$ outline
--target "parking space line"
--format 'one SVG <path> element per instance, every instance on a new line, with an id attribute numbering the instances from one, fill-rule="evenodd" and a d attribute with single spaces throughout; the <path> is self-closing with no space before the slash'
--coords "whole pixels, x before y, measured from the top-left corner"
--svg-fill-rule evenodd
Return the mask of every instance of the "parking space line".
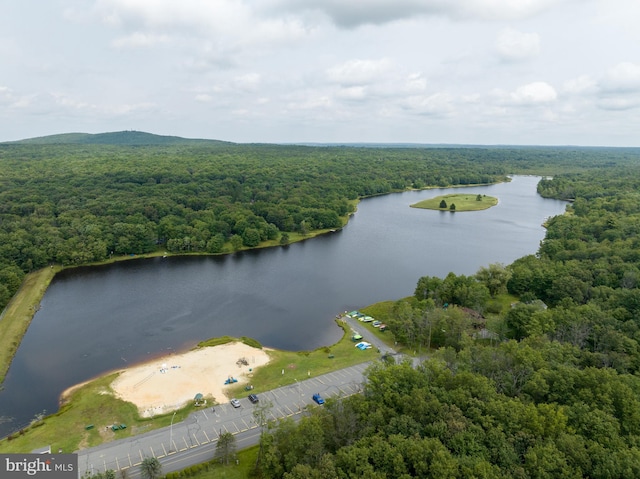
<path id="1" fill-rule="evenodd" d="M 202 430 L 204 431 L 202 431 L 205 436 L 207 440 L 206 442 L 209 443 L 207 442 L 211 442 L 211 439 L 209 437 L 206 433 L 206 431 Z"/>
<path id="2" fill-rule="evenodd" d="M 149 446 L 150 452 L 151 450 L 151 455 L 152 457 L 156 457 L 156 456 L 153 450 L 152 446 Z"/>

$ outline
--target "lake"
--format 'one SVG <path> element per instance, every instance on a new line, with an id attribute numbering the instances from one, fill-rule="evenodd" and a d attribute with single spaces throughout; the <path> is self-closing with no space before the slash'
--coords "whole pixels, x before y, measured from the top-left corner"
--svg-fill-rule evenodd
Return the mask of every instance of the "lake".
<path id="1" fill-rule="evenodd" d="M 308 350 L 335 343 L 343 332 L 334 322 L 335 314 L 385 300 L 393 300 L 412 295 L 418 279 L 424 275 L 444 277 L 450 272 L 469 275 L 492 263 L 509 264 L 519 257 L 536 253 L 544 234 L 542 224 L 548 217 L 564 213 L 566 202 L 541 198 L 535 191 L 539 177 L 517 176 L 510 183 L 462 188 L 413 191 L 363 199 L 346 227 L 339 231 L 286 246 L 213 257 L 169 257 L 127 261 L 99 267 L 76 268 L 57 275 L 47 291 L 10 368 L 0 395 L 0 416 L 13 418 L 0 424 L 0 437 L 26 424 L 36 413 L 57 411 L 59 395 L 64 389 L 106 372 L 194 346 L 198 341 L 224 335 L 253 337 L 268 347 L 290 350 Z M 423 199 L 454 192 L 490 195 L 499 198 L 498 206 L 478 212 L 442 212 L 408 207 Z"/>

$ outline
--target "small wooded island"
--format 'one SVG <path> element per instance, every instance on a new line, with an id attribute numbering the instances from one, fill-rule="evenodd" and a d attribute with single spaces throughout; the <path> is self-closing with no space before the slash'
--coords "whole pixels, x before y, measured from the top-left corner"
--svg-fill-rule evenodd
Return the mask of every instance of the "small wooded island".
<path id="1" fill-rule="evenodd" d="M 498 204 L 498 199 L 490 196 L 478 194 L 450 194 L 439 196 L 421 201 L 409 206 L 417 208 L 437 210 L 460 211 L 475 211 L 487 209 Z"/>

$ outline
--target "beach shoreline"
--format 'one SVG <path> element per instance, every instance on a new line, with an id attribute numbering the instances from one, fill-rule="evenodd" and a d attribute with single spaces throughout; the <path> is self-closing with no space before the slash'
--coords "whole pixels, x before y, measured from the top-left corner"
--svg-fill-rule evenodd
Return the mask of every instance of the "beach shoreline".
<path id="1" fill-rule="evenodd" d="M 196 395 L 200 396 L 201 406 L 224 403 L 231 399 L 227 394 L 229 384 L 224 384 L 228 380 L 234 381 L 230 384 L 248 384 L 256 368 L 266 365 L 270 361 L 269 350 L 265 348 L 259 349 L 236 341 L 220 345 L 197 348 L 186 352 L 162 356 L 115 371 L 111 371 L 105 375 L 117 374 L 116 378 L 110 383 L 111 394 L 136 406 L 141 417 L 147 418 L 168 413 L 182 408 L 190 402 L 195 402 Z M 68 401 L 74 391 L 96 378 L 73 386 L 64 391 L 61 396 L 61 404 Z"/>

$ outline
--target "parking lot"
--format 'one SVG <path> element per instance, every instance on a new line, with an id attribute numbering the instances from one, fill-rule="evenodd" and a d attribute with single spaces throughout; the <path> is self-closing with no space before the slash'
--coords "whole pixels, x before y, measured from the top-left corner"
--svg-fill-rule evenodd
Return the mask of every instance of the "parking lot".
<path id="1" fill-rule="evenodd" d="M 259 427 L 254 416 L 255 407 L 269 406 L 265 410 L 268 419 L 273 420 L 300 415 L 308 407 L 318 407 L 311 397 L 317 392 L 325 399 L 336 396 L 343 397 L 358 393 L 362 390 L 365 370 L 369 363 L 364 363 L 294 383 L 259 394 L 258 404 L 252 404 L 248 398 L 239 398 L 240 407 L 235 408 L 229 403 L 203 409 L 192 414 L 183 421 L 174 423 L 170 426 L 144 434 L 116 441 L 79 452 L 79 477 L 86 473 L 92 474 L 110 469 L 114 470 L 127 469 L 131 479 L 137 477 L 139 465 L 145 457 L 155 457 L 159 459 L 165 473 L 180 469 L 191 463 L 203 462 L 213 457 L 213 448 L 221 433 L 229 432 L 241 438 L 243 434 L 252 438 L 257 444 L 258 434 L 246 434 Z M 181 457 L 180 461 L 170 461 L 175 457 Z"/>

